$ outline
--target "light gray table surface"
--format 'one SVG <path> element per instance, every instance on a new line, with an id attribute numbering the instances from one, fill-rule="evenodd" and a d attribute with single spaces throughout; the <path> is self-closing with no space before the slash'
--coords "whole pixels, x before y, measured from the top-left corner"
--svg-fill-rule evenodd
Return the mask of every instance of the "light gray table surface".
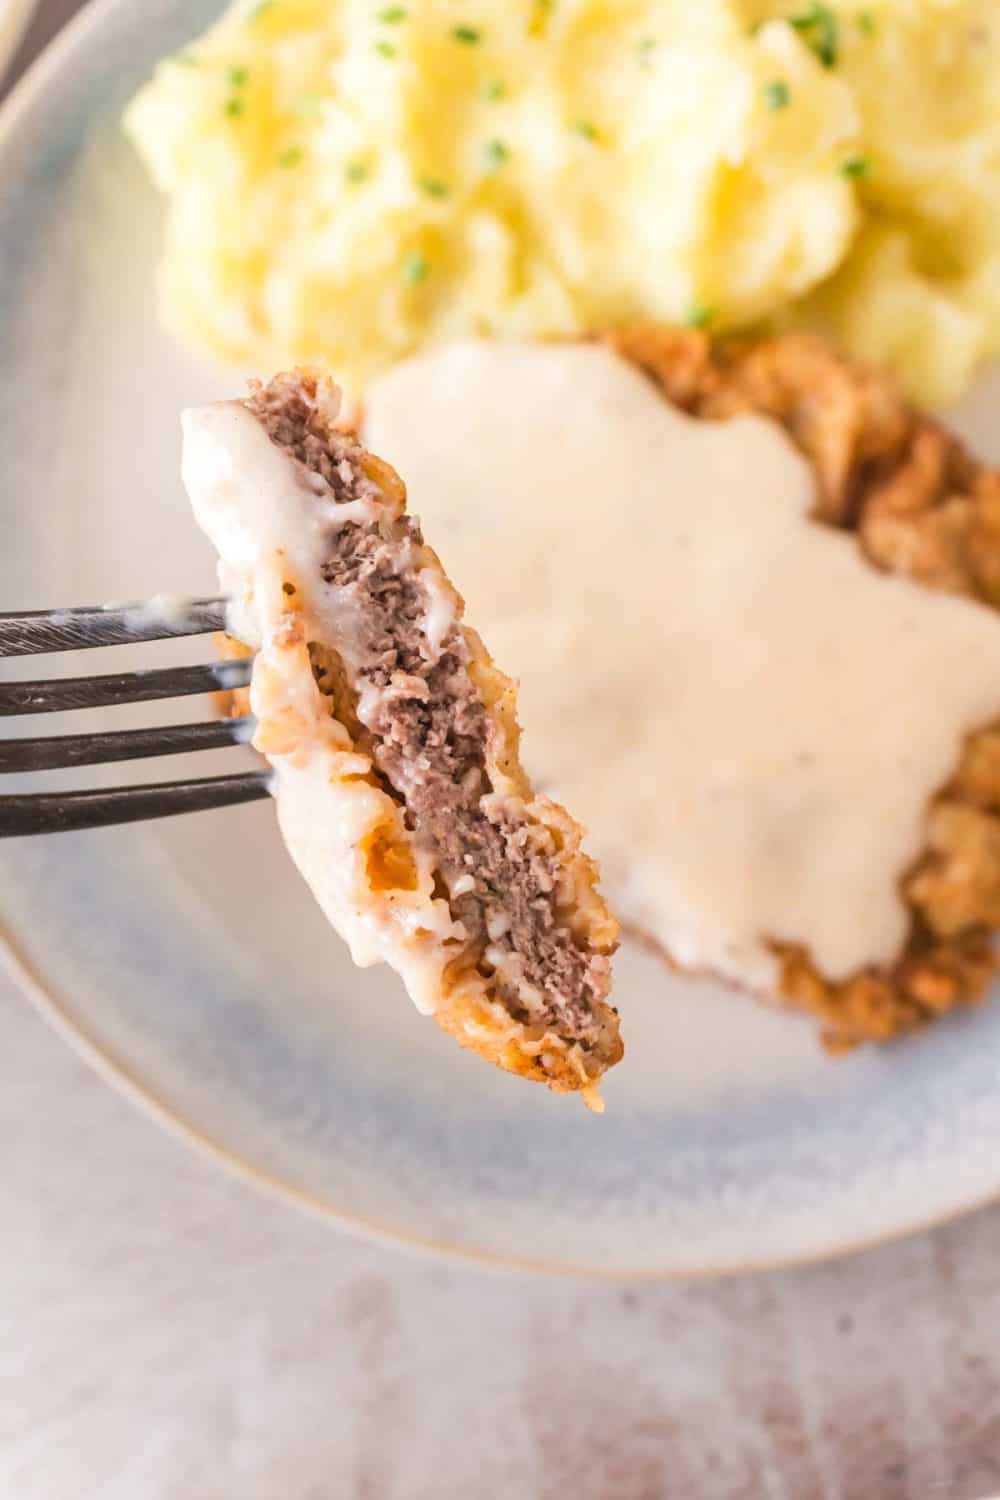
<path id="1" fill-rule="evenodd" d="M 109 1090 L 43 1025 L 9 980 L 0 975 L 0 1496 L 5 1500 L 550 1500 L 937 1500 L 977 1500 L 1000 1493 L 1000 1207 L 927 1235 L 827 1266 L 714 1283 L 619 1286 L 521 1279 L 459 1271 L 351 1240 L 233 1181 L 168 1137 Z M 44 0 L 15 65 L 15 72 L 78 6 L 74 0 Z"/>

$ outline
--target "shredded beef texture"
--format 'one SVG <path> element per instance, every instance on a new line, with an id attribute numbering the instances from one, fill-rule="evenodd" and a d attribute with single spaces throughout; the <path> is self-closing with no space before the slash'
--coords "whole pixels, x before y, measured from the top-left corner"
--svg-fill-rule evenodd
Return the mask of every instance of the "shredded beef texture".
<path id="1" fill-rule="evenodd" d="M 322 578 L 356 602 L 365 625 L 363 662 L 353 685 L 377 769 L 404 803 L 408 823 L 417 839 L 430 848 L 449 884 L 464 875 L 474 884 L 450 900 L 451 911 L 480 951 L 494 947 L 518 956 L 522 976 L 543 997 L 536 1003 L 514 984 L 500 983 L 497 996 L 516 1020 L 550 1026 L 588 1050 L 602 1046 L 601 1006 L 610 984 L 610 964 L 606 956 L 582 950 L 555 911 L 561 868 L 553 853 L 536 848 L 529 822 L 492 797 L 485 761 L 490 722 L 469 670 L 470 652 L 460 627 L 451 627 L 437 652 L 432 651 L 422 627 L 428 602 L 415 555 L 423 541 L 418 521 L 402 514 L 391 522 L 349 523 L 333 531 Z M 337 501 L 345 502 L 378 493 L 360 466 L 363 450 L 352 437 L 330 430 L 301 379 L 285 377 L 255 391 L 247 403 L 273 441 L 326 480 Z"/>

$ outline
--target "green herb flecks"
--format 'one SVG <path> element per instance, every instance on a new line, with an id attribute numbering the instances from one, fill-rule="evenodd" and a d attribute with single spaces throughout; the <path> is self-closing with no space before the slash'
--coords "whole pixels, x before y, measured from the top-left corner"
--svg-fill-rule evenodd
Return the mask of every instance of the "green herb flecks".
<path id="1" fill-rule="evenodd" d="M 358 160 L 350 161 L 344 168 L 346 180 L 353 184 L 358 184 L 364 181 L 368 178 L 369 172 L 368 166 L 365 162 Z"/>
<path id="2" fill-rule="evenodd" d="M 509 159 L 509 149 L 502 141 L 495 139 L 486 143 L 483 152 L 483 160 L 487 170 L 496 171 Z"/>
<path id="3" fill-rule="evenodd" d="M 309 116 L 317 115 L 321 110 L 323 102 L 323 94 L 313 91 L 308 91 L 299 96 L 295 106 L 297 112 Z"/>
<path id="4" fill-rule="evenodd" d="M 304 148 L 299 145 L 293 145 L 280 152 L 276 159 L 277 165 L 284 169 L 289 169 L 298 165 L 303 161 L 305 154 Z"/>
<path id="5" fill-rule="evenodd" d="M 789 86 L 785 80 L 774 80 L 769 82 L 764 86 L 763 95 L 766 107 L 772 110 L 781 110 L 787 108 L 790 102 L 791 94 Z"/>
<path id="6" fill-rule="evenodd" d="M 499 79 L 493 79 L 485 82 L 482 87 L 481 94 L 483 99 L 488 102 L 496 102 L 502 99 L 506 96 L 506 87 L 503 81 Z"/>
<path id="7" fill-rule="evenodd" d="M 420 252 L 414 252 L 407 257 L 403 265 L 402 272 L 404 283 L 409 286 L 417 286 L 426 280 L 430 270 L 430 265 L 426 256 Z"/>
<path id="8" fill-rule="evenodd" d="M 249 75 L 248 69 L 244 66 L 240 65 L 235 65 L 228 68 L 226 74 L 226 80 L 230 87 L 235 89 L 239 89 L 245 86 L 248 81 Z"/>
<path id="9" fill-rule="evenodd" d="M 199 66 L 199 60 L 191 49 L 184 49 L 174 54 L 170 59 L 175 65 L 192 68 Z"/>
<path id="10" fill-rule="evenodd" d="M 276 0 L 258 0 L 258 3 L 251 8 L 247 15 L 246 19 L 248 23 L 254 23 L 267 13 L 275 8 L 276 4 Z"/>
<path id="11" fill-rule="evenodd" d="M 386 6 L 378 12 L 376 18 L 379 23 L 389 25 L 398 24 L 408 19 L 408 11 L 404 5 L 395 4 Z"/>
<path id="12" fill-rule="evenodd" d="M 875 34 L 877 28 L 876 24 L 876 20 L 872 12 L 867 10 L 861 10 L 856 17 L 856 23 L 858 30 L 867 36 L 871 36 Z"/>
<path id="13" fill-rule="evenodd" d="M 831 68 L 836 64 L 838 57 L 838 29 L 837 18 L 826 4 L 814 3 L 801 13 L 789 18 L 789 23 L 802 37 L 824 67 Z"/>
<path id="14" fill-rule="evenodd" d="M 659 44 L 656 38 L 648 36 L 640 39 L 636 46 L 636 50 L 640 65 L 645 68 L 650 68 L 653 62 L 653 58 Z"/>
<path id="15" fill-rule="evenodd" d="M 858 156 L 846 160 L 840 164 L 840 171 L 843 176 L 852 179 L 860 179 L 869 175 L 870 169 L 870 162 L 866 157 Z"/>
<path id="16" fill-rule="evenodd" d="M 397 55 L 397 49 L 395 44 L 383 39 L 379 39 L 374 42 L 373 47 L 374 51 L 380 56 L 386 59 L 394 59 Z"/>
<path id="17" fill-rule="evenodd" d="M 479 43 L 483 35 L 479 28 L 463 24 L 452 26 L 451 33 L 452 39 L 466 45 L 475 45 Z"/>
<path id="18" fill-rule="evenodd" d="M 419 179 L 419 185 L 422 191 L 430 197 L 440 199 L 447 197 L 449 192 L 448 184 L 443 179 L 431 176 L 425 176 Z"/>
<path id="19" fill-rule="evenodd" d="M 224 107 L 224 111 L 227 117 L 234 118 L 238 118 L 243 115 L 245 106 L 243 99 L 237 96 L 231 96 L 225 102 Z"/>
<path id="20" fill-rule="evenodd" d="M 594 123 L 586 119 L 580 119 L 573 122 L 571 127 L 575 133 L 591 144 L 598 144 L 601 139 L 600 132 Z"/>
<path id="21" fill-rule="evenodd" d="M 687 327 L 699 330 L 707 328 L 713 319 L 714 311 L 710 306 L 701 301 L 696 299 L 689 307 L 684 320 Z"/>

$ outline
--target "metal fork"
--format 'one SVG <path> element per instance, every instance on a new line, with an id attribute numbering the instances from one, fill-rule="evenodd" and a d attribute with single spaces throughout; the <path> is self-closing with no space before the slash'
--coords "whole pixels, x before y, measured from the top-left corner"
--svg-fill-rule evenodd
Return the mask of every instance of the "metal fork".
<path id="1" fill-rule="evenodd" d="M 67 831 L 166 816 L 247 802 L 269 795 L 269 773 L 253 772 L 93 790 L 0 795 L 0 837 Z M 212 598 L 189 601 L 181 610 L 163 608 L 155 602 L 117 606 L 0 614 L 0 658 L 202 634 L 225 629 L 225 599 Z M 241 660 L 60 679 L 0 682 L 0 717 L 123 704 L 243 687 L 249 682 L 251 661 Z M 0 740 L 0 773 L 58 769 L 172 754 L 246 742 L 254 724 L 250 718 L 217 719 L 168 727 Z"/>

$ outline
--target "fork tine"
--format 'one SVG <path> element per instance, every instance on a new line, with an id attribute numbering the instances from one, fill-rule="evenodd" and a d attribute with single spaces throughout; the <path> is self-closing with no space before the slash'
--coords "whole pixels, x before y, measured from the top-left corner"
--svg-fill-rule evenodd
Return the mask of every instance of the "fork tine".
<path id="1" fill-rule="evenodd" d="M 74 735 L 10 739 L 0 739 L 0 774 L 19 772 L 58 769 L 195 751 L 248 741 L 255 721 L 249 717 L 205 721 L 177 726 Z"/>
<path id="2" fill-rule="evenodd" d="M 250 658 L 177 668 L 165 668 L 89 677 L 0 683 L 0 716 L 38 713 L 103 706 L 112 706 L 197 693 L 221 691 L 242 687 L 249 683 L 252 666 Z"/>
<path id="3" fill-rule="evenodd" d="M 0 655 L 19 655 L 103 646 L 138 641 L 160 639 L 218 631 L 225 628 L 226 601 L 220 597 L 173 601 L 165 595 L 149 601 L 112 606 L 94 606 L 51 611 L 0 613 Z"/>
<path id="4" fill-rule="evenodd" d="M 63 832 L 162 817 L 237 804 L 269 796 L 270 772 L 258 772 L 102 790 L 0 796 L 0 837 Z"/>

